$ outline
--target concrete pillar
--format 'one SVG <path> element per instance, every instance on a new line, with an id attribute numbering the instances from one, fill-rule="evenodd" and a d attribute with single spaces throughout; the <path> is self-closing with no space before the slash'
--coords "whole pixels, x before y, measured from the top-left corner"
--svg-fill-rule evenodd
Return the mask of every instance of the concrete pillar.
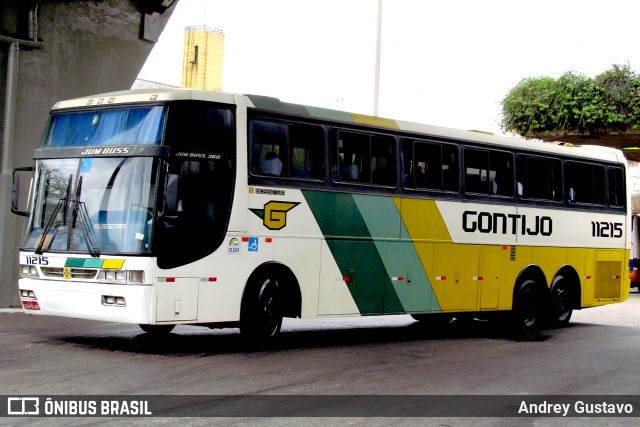
<path id="1" fill-rule="evenodd" d="M 154 45 L 144 22 L 145 13 L 158 13 L 160 31 L 164 28 L 178 0 L 165 12 L 162 4 L 169 4 L 160 0 L 139 1 L 135 0 L 40 2 L 36 9 L 31 6 L 37 3 L 20 0 L 0 0 L 0 100 L 0 117 L 5 117 L 0 126 L 6 126 L 5 103 L 9 94 L 6 85 L 9 57 L 8 47 L 12 38 L 26 41 L 30 36 L 38 39 L 40 49 L 21 48 L 15 86 L 15 106 L 12 117 L 13 125 L 9 142 L 3 139 L 2 144 L 10 144 L 4 151 L 0 179 L 0 308 L 20 305 L 17 293 L 18 249 L 25 219 L 10 213 L 11 187 L 11 168 L 33 165 L 33 151 L 38 145 L 51 108 L 56 101 L 87 95 L 130 88 Z M 149 10 L 141 9 L 141 4 L 148 8 L 157 3 L 156 7 Z"/>

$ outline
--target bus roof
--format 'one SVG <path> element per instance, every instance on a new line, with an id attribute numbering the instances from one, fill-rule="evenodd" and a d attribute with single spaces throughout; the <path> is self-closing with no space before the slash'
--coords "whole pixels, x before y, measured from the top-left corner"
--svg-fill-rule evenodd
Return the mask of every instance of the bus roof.
<path id="1" fill-rule="evenodd" d="M 52 109 L 56 110 L 72 108 L 79 108 L 98 105 L 113 105 L 134 103 L 155 102 L 178 100 L 199 100 L 235 104 L 235 98 L 233 94 L 190 89 L 172 88 L 146 88 L 144 89 L 134 89 L 91 95 L 57 102 Z"/>
<path id="2" fill-rule="evenodd" d="M 581 146 L 502 136 L 497 136 L 490 133 L 468 130 L 462 130 L 366 115 L 305 105 L 282 102 L 277 98 L 258 95 L 245 95 L 206 91 L 194 89 L 170 88 L 150 88 L 126 90 L 93 95 L 58 102 L 53 106 L 53 110 L 103 105 L 110 105 L 181 100 L 195 100 L 235 104 L 238 97 L 243 97 L 247 106 L 263 111 L 337 122 L 349 123 L 403 131 L 412 134 L 420 134 L 427 138 L 431 137 L 458 142 L 467 142 L 482 143 L 509 148 L 519 147 L 523 150 L 545 152 L 551 154 L 602 160 L 627 164 L 626 160 L 622 152 L 615 148 L 599 146 Z"/>

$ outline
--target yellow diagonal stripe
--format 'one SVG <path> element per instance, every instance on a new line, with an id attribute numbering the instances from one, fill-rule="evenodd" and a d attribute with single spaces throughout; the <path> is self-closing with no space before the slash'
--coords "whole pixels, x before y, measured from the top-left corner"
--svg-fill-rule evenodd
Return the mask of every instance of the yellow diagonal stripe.
<path id="1" fill-rule="evenodd" d="M 120 259 L 105 259 L 102 265 L 103 270 L 104 269 L 122 269 L 124 262 L 124 260 Z"/>

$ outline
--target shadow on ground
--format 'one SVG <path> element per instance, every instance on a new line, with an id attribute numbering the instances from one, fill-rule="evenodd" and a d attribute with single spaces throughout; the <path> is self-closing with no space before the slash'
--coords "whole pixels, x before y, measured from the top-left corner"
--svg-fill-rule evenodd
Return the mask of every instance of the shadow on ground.
<path id="1" fill-rule="evenodd" d="M 273 342 L 266 344 L 247 342 L 240 334 L 237 329 L 213 330 L 191 327 L 184 333 L 185 329 L 176 328 L 175 332 L 163 335 L 156 335 L 144 333 L 121 336 L 73 336 L 56 338 L 59 342 L 105 350 L 160 355 L 198 355 L 202 356 L 242 352 L 267 351 L 271 352 L 295 349 L 330 347 L 339 347 L 387 344 L 397 342 L 483 339 L 538 342 L 545 341 L 553 337 L 553 331 L 543 331 L 527 336 L 514 336 L 492 322 L 474 320 L 450 324 L 436 328 L 429 327 L 417 322 L 404 325 L 380 326 L 371 327 L 355 326 L 351 328 L 283 331 Z M 584 327 L 585 325 L 573 325 L 570 327 Z"/>

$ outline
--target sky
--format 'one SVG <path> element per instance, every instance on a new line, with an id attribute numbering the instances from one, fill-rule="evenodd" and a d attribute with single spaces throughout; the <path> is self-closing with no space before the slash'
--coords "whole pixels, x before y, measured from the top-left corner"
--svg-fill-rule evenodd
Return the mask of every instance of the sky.
<path id="1" fill-rule="evenodd" d="M 501 134 L 501 100 L 523 78 L 544 76 L 557 77 L 569 70 L 593 77 L 616 64 L 628 65 L 640 73 L 640 7 L 635 0 L 609 0 L 605 2 L 590 0 L 382 0 L 379 116 L 465 130 L 479 130 Z M 180 0 L 138 78 L 178 86 L 181 82 L 184 27 L 204 25 L 222 30 L 225 36 L 222 88 L 225 92 L 269 95 L 285 101 L 373 115 L 378 0 Z"/>

